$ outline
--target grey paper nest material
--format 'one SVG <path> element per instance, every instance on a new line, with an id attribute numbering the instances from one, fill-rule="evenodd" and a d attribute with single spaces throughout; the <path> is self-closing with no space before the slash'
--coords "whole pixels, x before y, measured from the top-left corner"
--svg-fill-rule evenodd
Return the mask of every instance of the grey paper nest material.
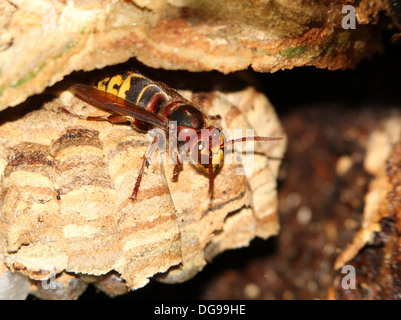
<path id="1" fill-rule="evenodd" d="M 252 67 L 256 71 L 271 72 L 296 66 L 312 65 L 321 68 L 337 69 L 355 66 L 357 62 L 380 49 L 378 34 L 370 24 L 375 22 L 379 12 L 387 9 L 387 2 L 379 0 L 362 0 L 355 4 L 358 27 L 354 30 L 344 30 L 341 25 L 344 16 L 341 11 L 342 3 L 353 3 L 353 1 L 289 0 L 264 0 L 234 1 L 212 0 L 97 1 L 93 0 L 59 1 L 0 0 L 0 110 L 23 102 L 28 96 L 39 93 L 73 71 L 94 69 L 123 62 L 134 56 L 146 65 L 157 68 L 202 71 L 216 70 L 227 73 Z"/>
<path id="2" fill-rule="evenodd" d="M 235 174 L 240 164 L 225 165 L 215 180 L 215 196 L 211 207 L 208 200 L 208 177 L 201 175 L 192 165 L 185 165 L 177 183 L 170 182 L 173 164 L 151 164 L 144 177 L 136 203 L 129 199 L 144 153 L 149 143 L 146 136 L 127 126 L 81 120 L 59 111 L 63 105 L 73 112 L 84 115 L 102 114 L 98 109 L 88 106 L 83 108 L 83 102 L 66 92 L 59 98 L 46 103 L 41 109 L 29 113 L 17 120 L 3 123 L 0 127 L 0 166 L 1 182 L 0 254 L 3 273 L 7 275 L 10 270 L 34 279 L 30 291 L 42 298 L 77 298 L 85 289 L 89 281 L 110 295 L 116 295 L 145 285 L 153 275 L 160 273 L 159 280 L 173 283 L 184 281 L 202 269 L 208 260 L 225 250 L 248 245 L 254 237 L 267 238 L 278 233 L 279 227 L 277 215 L 276 182 L 279 165 L 285 149 L 285 140 L 257 144 L 253 171 L 246 176 Z M 224 94 L 217 92 L 202 95 L 203 107 L 208 114 L 221 114 L 224 128 L 255 128 L 255 134 L 270 136 L 285 136 L 273 109 L 265 97 L 249 87 L 239 92 Z M 53 290 L 44 290 L 42 281 L 57 274 L 53 282 Z M 188 92 L 188 98 L 198 99 Z"/>

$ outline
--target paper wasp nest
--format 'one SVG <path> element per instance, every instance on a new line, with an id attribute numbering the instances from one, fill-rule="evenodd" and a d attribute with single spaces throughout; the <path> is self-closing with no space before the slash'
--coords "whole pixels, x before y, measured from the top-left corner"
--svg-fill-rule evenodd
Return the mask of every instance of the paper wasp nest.
<path id="1" fill-rule="evenodd" d="M 84 291 L 88 283 L 93 283 L 111 296 L 144 286 L 157 273 L 160 280 L 173 283 L 189 279 L 203 268 L 208 260 L 224 250 L 248 245 L 254 237 L 267 238 L 278 233 L 276 189 L 277 172 L 285 149 L 285 140 L 255 144 L 254 169 L 247 176 L 236 173 L 243 166 L 235 162 L 225 165 L 216 177 L 214 199 L 210 206 L 208 195 L 208 177 L 201 174 L 191 165 L 185 165 L 177 183 L 171 182 L 173 165 L 153 163 L 146 171 L 136 202 L 129 200 L 145 150 L 149 144 L 146 135 L 133 130 L 130 126 L 82 120 L 59 111 L 64 106 L 76 114 L 86 115 L 103 114 L 99 110 L 84 103 L 65 91 L 59 98 L 48 101 L 39 109 L 2 123 L 0 127 L 0 171 L 1 181 L 0 224 L 1 280 L 7 279 L 5 290 L 16 291 L 12 276 L 25 275 L 31 286 L 25 286 L 26 293 L 31 292 L 42 298 L 76 298 Z M 250 87 L 242 91 L 229 94 L 217 92 L 189 97 L 201 102 L 207 114 L 221 114 L 223 128 L 255 128 L 255 134 L 285 137 L 273 109 L 265 97 Z M 33 102 L 24 103 L 32 107 Z"/>
<path id="2" fill-rule="evenodd" d="M 134 0 L 130 1 L 96 0 L 54 1 L 0 0 L 0 109 L 23 102 L 30 95 L 41 92 L 73 71 L 93 69 L 124 62 L 133 57 L 151 67 L 176 70 L 203 71 L 217 70 L 226 73 L 246 69 L 251 66 L 254 70 L 262 72 L 274 72 L 281 69 L 310 65 L 322 68 L 336 69 L 354 67 L 362 59 L 380 50 L 380 27 L 375 27 L 379 14 L 388 10 L 390 1 L 376 0 L 258 0 L 236 1 L 214 0 Z M 345 16 L 341 11 L 345 4 L 354 5 L 356 29 L 344 29 L 341 24 Z"/>

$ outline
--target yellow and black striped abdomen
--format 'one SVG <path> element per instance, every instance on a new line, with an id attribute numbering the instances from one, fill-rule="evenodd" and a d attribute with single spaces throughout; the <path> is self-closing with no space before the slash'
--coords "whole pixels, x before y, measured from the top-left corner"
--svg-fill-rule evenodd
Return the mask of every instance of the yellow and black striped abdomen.
<path id="1" fill-rule="evenodd" d="M 130 101 L 143 108 L 147 109 L 152 112 L 157 112 L 158 110 L 154 107 L 160 107 L 161 102 L 166 102 L 168 99 L 168 95 L 152 80 L 138 73 L 129 71 L 123 74 L 119 74 L 108 77 L 95 82 L 95 87 L 100 90 L 108 92 Z M 159 102 L 157 106 L 151 101 L 157 97 L 158 97 Z"/>
<path id="2" fill-rule="evenodd" d="M 98 89 L 115 95 L 132 102 L 138 106 L 145 109 L 150 112 L 157 113 L 160 109 L 169 99 L 169 97 L 165 91 L 152 80 L 136 72 L 129 71 L 123 74 L 117 74 L 110 77 L 107 77 L 95 82 L 94 86 Z M 135 120 L 134 124 L 140 129 L 145 130 L 149 130 L 150 126 L 141 121 Z"/>

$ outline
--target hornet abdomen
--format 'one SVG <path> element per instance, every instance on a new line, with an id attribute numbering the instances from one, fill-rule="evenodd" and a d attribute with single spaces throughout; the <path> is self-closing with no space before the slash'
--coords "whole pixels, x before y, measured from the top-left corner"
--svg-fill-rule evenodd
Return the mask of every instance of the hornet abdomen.
<path id="1" fill-rule="evenodd" d="M 101 91 L 105 91 L 132 102 L 138 106 L 152 113 L 158 113 L 161 108 L 169 101 L 169 97 L 165 91 L 156 83 L 150 79 L 138 73 L 131 71 L 127 71 L 127 72 L 110 76 L 94 82 L 94 86 Z M 151 129 L 151 126 L 145 122 L 136 119 L 133 123 L 138 129 L 146 131 Z"/>

